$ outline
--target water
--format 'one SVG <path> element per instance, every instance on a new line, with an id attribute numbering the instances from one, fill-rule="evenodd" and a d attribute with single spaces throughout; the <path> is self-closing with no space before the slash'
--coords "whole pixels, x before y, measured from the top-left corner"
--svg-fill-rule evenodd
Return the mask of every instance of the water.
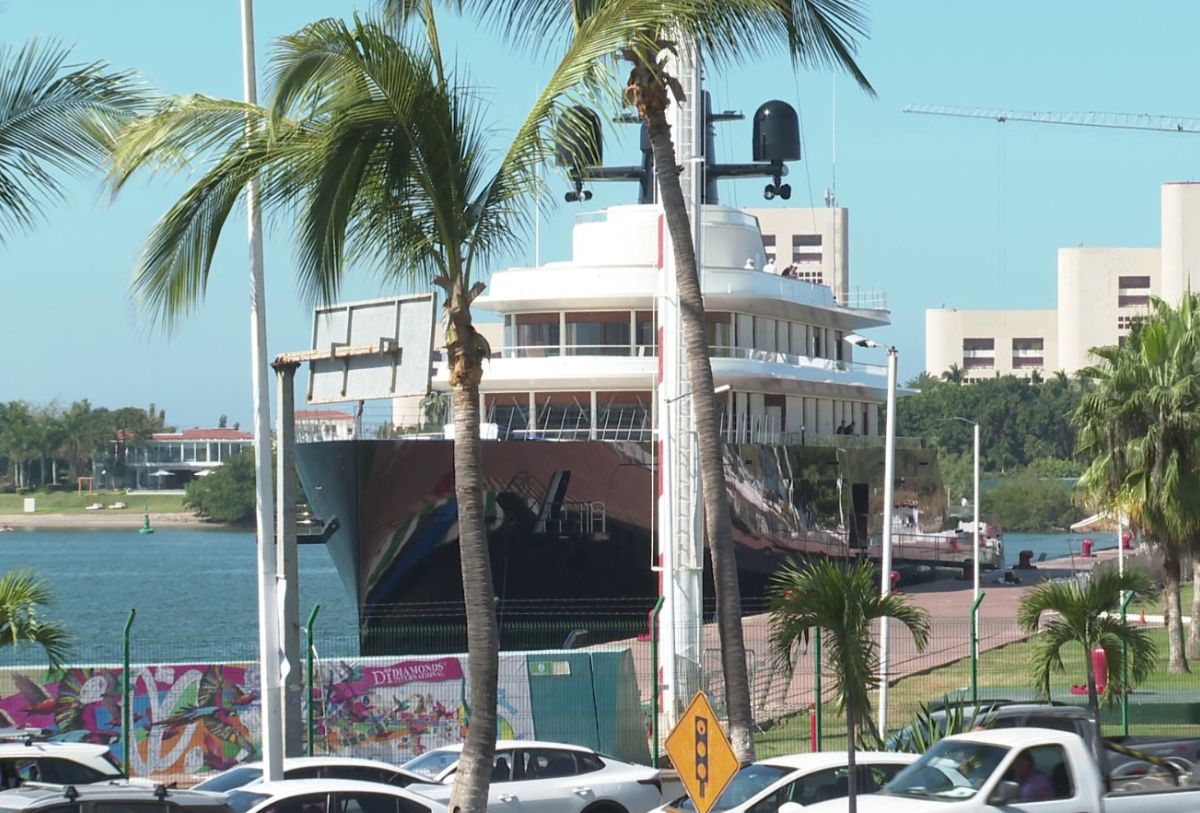
<path id="1" fill-rule="evenodd" d="M 76 659 L 83 662 L 120 662 L 122 631 L 130 608 L 138 611 L 132 632 L 134 661 L 197 659 L 241 660 L 254 657 L 257 647 L 257 552 L 254 532 L 158 528 L 152 537 L 129 530 L 64 531 L 58 530 L 20 530 L 0 535 L 0 572 L 19 567 L 36 569 L 54 589 L 55 603 L 49 615 L 65 624 L 75 638 Z M 355 607 L 323 545 L 301 545 L 298 549 L 301 623 L 316 603 L 321 605 L 314 636 L 320 655 L 355 651 L 357 628 Z M 39 662 L 39 653 L 25 646 L 14 652 L 8 648 L 0 649 L 0 664 Z"/>
<path id="2" fill-rule="evenodd" d="M 1093 552 L 1117 547 L 1116 533 L 1109 531 L 1100 531 L 1084 533 L 1029 533 L 1007 532 L 1002 533 L 1007 564 L 1010 568 L 1017 563 L 1019 552 L 1023 550 L 1032 550 L 1034 562 L 1044 551 L 1047 559 L 1068 558 L 1072 551 L 1076 557 L 1080 556 L 1082 539 L 1093 539 Z"/>

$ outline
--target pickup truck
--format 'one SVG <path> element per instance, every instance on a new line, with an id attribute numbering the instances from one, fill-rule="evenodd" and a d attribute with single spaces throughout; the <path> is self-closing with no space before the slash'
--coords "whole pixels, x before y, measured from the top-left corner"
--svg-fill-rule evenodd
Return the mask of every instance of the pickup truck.
<path id="1" fill-rule="evenodd" d="M 1086 742 L 1076 734 L 1040 728 L 1013 728 L 973 732 L 944 738 L 875 794 L 858 797 L 857 806 L 859 813 L 995 813 L 996 809 L 1034 813 L 1171 813 L 1200 810 L 1200 789 L 1193 774 L 1158 774 L 1126 779 L 1105 779 Z M 845 800 L 840 803 L 822 803 L 805 809 L 805 813 L 830 813 L 845 810 Z"/>

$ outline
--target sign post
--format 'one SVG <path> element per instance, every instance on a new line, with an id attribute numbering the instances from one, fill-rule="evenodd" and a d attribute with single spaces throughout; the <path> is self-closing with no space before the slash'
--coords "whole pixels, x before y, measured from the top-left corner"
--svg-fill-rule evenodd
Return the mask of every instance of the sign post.
<path id="1" fill-rule="evenodd" d="M 703 692 L 698 692 L 666 739 L 665 746 L 682 783 L 698 813 L 708 813 L 739 769 L 739 762 L 712 708 Z"/>

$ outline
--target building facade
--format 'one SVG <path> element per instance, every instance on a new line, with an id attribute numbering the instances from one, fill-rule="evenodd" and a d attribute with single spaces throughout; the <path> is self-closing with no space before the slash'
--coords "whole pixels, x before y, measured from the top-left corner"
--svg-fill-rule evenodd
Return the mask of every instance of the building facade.
<path id="1" fill-rule="evenodd" d="M 138 446 L 126 448 L 124 458 L 126 469 L 135 489 L 172 489 L 181 488 L 196 477 L 206 476 L 235 454 L 251 447 L 253 443 L 253 435 L 238 429 L 222 428 L 192 428 L 174 432 L 156 433 L 148 440 Z"/>
<path id="2" fill-rule="evenodd" d="M 930 309 L 926 311 L 926 372 L 939 376 L 952 368 L 961 369 L 965 382 L 1008 374 L 1025 377 L 1063 371 L 1071 375 L 1096 362 L 1091 348 L 1121 344 L 1137 320 L 1146 316 L 1152 295 L 1177 303 L 1186 290 L 1200 290 L 1200 183 L 1173 183 L 1162 186 L 1161 248 L 1063 248 L 1058 251 L 1057 308 L 1042 310 L 984 310 Z"/>

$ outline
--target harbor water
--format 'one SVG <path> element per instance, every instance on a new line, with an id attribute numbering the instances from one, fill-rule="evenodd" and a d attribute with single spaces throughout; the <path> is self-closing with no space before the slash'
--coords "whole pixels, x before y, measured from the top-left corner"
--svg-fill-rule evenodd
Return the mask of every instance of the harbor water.
<path id="1" fill-rule="evenodd" d="M 123 626 L 131 609 L 138 611 L 132 631 L 134 661 L 179 662 L 183 660 L 244 660 L 254 658 L 257 648 L 257 588 L 255 535 L 251 532 L 160 528 L 153 536 L 140 535 L 134 530 L 104 531 L 21 530 L 0 534 L 0 571 L 29 567 L 40 573 L 54 589 L 55 603 L 47 615 L 64 623 L 75 638 L 77 657 L 81 662 L 115 662 L 120 658 Z M 302 623 L 316 603 L 321 605 L 314 636 L 319 655 L 348 655 L 356 653 L 357 625 L 355 608 L 326 550 L 318 544 L 299 547 L 299 604 Z M 1033 550 L 1035 559 L 1043 553 L 1050 559 L 1079 555 L 1083 534 L 1004 534 L 1007 562 L 1012 567 L 1020 550 Z M 27 647 L 16 649 L 0 648 L 0 666 L 40 661 L 40 653 Z M 1091 534 L 1097 550 L 1116 546 L 1114 534 Z"/>

